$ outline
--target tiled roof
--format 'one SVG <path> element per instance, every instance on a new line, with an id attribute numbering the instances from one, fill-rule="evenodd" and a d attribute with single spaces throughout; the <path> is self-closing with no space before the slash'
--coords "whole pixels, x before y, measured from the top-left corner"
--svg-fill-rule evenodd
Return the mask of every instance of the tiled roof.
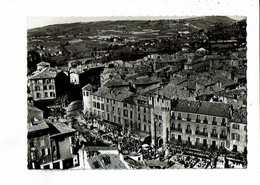
<path id="1" fill-rule="evenodd" d="M 88 84 L 82 88 L 82 90 L 91 91 L 92 91 L 92 85 L 90 84 Z"/>
<path id="2" fill-rule="evenodd" d="M 68 126 L 65 125 L 61 123 L 53 123 L 48 125 L 51 125 L 49 126 L 53 125 L 55 127 L 51 127 L 56 129 L 57 130 L 51 129 L 51 137 L 53 137 L 64 134 L 76 132 L 76 130 L 68 127 Z"/>
<path id="3" fill-rule="evenodd" d="M 42 70 L 37 72 L 28 78 L 31 80 L 36 79 L 52 78 L 55 78 L 57 74 L 57 72 L 53 70 L 50 69 L 50 68 L 46 68 Z"/>
<path id="4" fill-rule="evenodd" d="M 37 131 L 42 130 L 50 128 L 49 127 L 46 123 L 45 121 L 37 121 L 39 122 L 34 122 L 33 125 L 29 124 L 27 126 L 28 133 Z"/>
<path id="5" fill-rule="evenodd" d="M 32 111 L 43 112 L 43 111 L 36 107 L 32 106 L 28 106 L 28 110 Z"/>
<path id="6" fill-rule="evenodd" d="M 173 109 L 175 111 L 185 112 L 190 113 L 195 113 L 199 114 L 215 116 L 224 117 L 230 117 L 229 110 L 229 104 L 211 102 L 201 101 L 202 102 L 197 101 L 193 101 L 183 100 L 180 99 L 178 103 Z"/>
<path id="7" fill-rule="evenodd" d="M 93 95 L 99 96 L 101 97 L 110 99 L 118 101 L 122 101 L 128 97 L 134 94 L 134 93 L 130 91 L 125 89 L 121 91 L 118 90 L 114 91 L 114 90 L 107 87 L 101 87 L 97 90 L 99 91 L 94 92 Z"/>

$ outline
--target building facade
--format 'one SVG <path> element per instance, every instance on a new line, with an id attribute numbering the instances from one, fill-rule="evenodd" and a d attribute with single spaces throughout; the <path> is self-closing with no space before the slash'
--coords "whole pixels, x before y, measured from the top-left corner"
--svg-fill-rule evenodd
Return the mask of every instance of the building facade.
<path id="1" fill-rule="evenodd" d="M 56 95 L 55 78 L 58 72 L 54 69 L 50 68 L 50 64 L 46 63 L 46 65 L 44 66 L 40 65 L 42 64 L 40 62 L 37 66 L 37 70 L 28 78 L 28 83 L 31 95 L 32 95 L 33 99 L 33 100 L 37 101 L 42 100 L 52 100 L 56 98 Z"/>
<path id="2" fill-rule="evenodd" d="M 28 169 L 65 169 L 72 168 L 79 165 L 78 162 L 78 157 L 75 153 L 75 148 L 76 144 L 75 140 L 75 136 L 76 130 L 64 127 L 58 124 L 49 124 L 44 121 L 40 121 L 38 122 L 32 123 L 28 125 L 28 133 L 27 137 L 28 151 Z"/>

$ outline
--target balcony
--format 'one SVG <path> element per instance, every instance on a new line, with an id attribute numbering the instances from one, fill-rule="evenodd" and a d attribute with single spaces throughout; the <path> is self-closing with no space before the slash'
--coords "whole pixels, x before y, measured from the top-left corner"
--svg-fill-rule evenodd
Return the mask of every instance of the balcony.
<path id="1" fill-rule="evenodd" d="M 191 134 L 191 130 L 190 129 L 186 129 L 186 131 L 184 132 Z"/>
<path id="2" fill-rule="evenodd" d="M 203 120 L 203 123 L 207 124 L 208 122 L 208 120 Z"/>
<path id="3" fill-rule="evenodd" d="M 217 121 L 212 121 L 213 126 L 214 125 L 217 125 Z"/>
<path id="4" fill-rule="evenodd" d="M 216 138 L 218 138 L 218 134 L 214 133 L 211 133 L 211 137 Z"/>
<path id="5" fill-rule="evenodd" d="M 227 136 L 225 135 L 220 135 L 220 138 L 226 140 L 227 138 Z"/>
<path id="6" fill-rule="evenodd" d="M 187 121 L 191 121 L 191 118 L 187 117 Z"/>
<path id="7" fill-rule="evenodd" d="M 196 122 L 199 123 L 202 121 L 200 119 L 196 119 Z"/>
<path id="8" fill-rule="evenodd" d="M 177 117 L 178 120 L 182 120 L 182 117 Z"/>

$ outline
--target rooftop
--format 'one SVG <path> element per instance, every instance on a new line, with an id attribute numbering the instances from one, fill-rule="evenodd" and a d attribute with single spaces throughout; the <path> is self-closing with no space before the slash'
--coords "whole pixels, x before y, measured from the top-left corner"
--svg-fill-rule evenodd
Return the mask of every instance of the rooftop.
<path id="1" fill-rule="evenodd" d="M 88 84 L 81 89 L 87 91 L 92 91 L 92 85 L 90 84 Z"/>
<path id="2" fill-rule="evenodd" d="M 27 124 L 27 127 L 28 133 L 37 131 L 47 129 L 49 129 L 49 127 L 46 122 L 41 120 L 42 121 L 35 122 L 32 124 Z"/>
<path id="3" fill-rule="evenodd" d="M 229 106 L 228 104 L 211 102 L 203 101 L 195 101 L 181 100 L 181 98 L 178 102 L 178 103 L 173 109 L 173 111 L 177 111 L 184 112 L 201 114 L 206 115 L 224 117 L 230 117 L 229 110 Z"/>
<path id="4" fill-rule="evenodd" d="M 100 87 L 97 91 L 93 93 L 93 95 L 98 96 L 105 98 L 111 99 L 117 101 L 121 101 L 121 102 L 125 99 L 131 96 L 132 95 L 134 95 L 134 93 L 129 90 L 125 90 L 127 89 L 125 87 L 124 90 L 121 91 L 119 90 L 114 91 L 113 89 L 106 87 Z"/>
<path id="5" fill-rule="evenodd" d="M 57 73 L 54 69 L 53 71 L 50 67 L 48 67 L 41 70 L 42 71 L 37 71 L 33 73 L 33 75 L 29 77 L 30 80 L 39 79 L 54 78 L 56 77 Z"/>

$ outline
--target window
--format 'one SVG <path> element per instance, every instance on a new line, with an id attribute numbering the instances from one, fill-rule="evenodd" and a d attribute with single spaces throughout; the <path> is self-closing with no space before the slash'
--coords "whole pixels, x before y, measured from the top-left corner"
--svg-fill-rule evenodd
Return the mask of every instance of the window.
<path id="1" fill-rule="evenodd" d="M 212 132 L 215 136 L 216 133 L 216 129 L 213 129 Z"/>
<path id="2" fill-rule="evenodd" d="M 245 132 L 247 129 L 245 125 L 244 128 Z"/>
<path id="3" fill-rule="evenodd" d="M 89 97 L 89 92 L 85 92 L 87 97 L 88 95 Z"/>
<path id="4" fill-rule="evenodd" d="M 45 149 L 41 149 L 41 156 L 45 156 Z"/>
<path id="5" fill-rule="evenodd" d="M 43 86 L 45 91 L 46 89 L 47 91 L 47 86 Z"/>
<path id="6" fill-rule="evenodd" d="M 222 137 L 223 136 L 227 135 L 225 134 L 225 130 L 222 130 L 221 133 Z"/>
<path id="7" fill-rule="evenodd" d="M 34 142 L 32 140 L 29 145 L 30 145 L 30 148 L 34 147 Z"/>
<path id="8" fill-rule="evenodd" d="M 162 120 L 162 116 L 160 114 L 159 116 L 159 120 Z"/>
<path id="9" fill-rule="evenodd" d="M 134 112 L 130 111 L 130 116 L 131 120 L 133 117 L 133 113 Z"/>
<path id="10" fill-rule="evenodd" d="M 235 133 L 232 133 L 231 137 L 233 141 L 234 140 L 240 141 L 240 135 Z"/>
<path id="11" fill-rule="evenodd" d="M 97 106 L 95 101 L 94 100 L 93 105 L 96 109 L 96 105 Z"/>
<path id="12" fill-rule="evenodd" d="M 99 110 L 98 112 L 98 116 L 101 116 L 101 112 Z"/>
<path id="13" fill-rule="evenodd" d="M 107 103 L 109 103 L 109 99 L 107 99 Z"/>
<path id="14" fill-rule="evenodd" d="M 115 107 L 113 105 L 112 109 L 113 113 L 115 111 Z"/>
<path id="15" fill-rule="evenodd" d="M 109 110 L 109 105 L 107 103 L 106 108 L 107 113 Z"/>
<path id="16" fill-rule="evenodd" d="M 203 128 L 203 132 L 204 134 L 207 133 L 207 128 Z"/>
<path id="17" fill-rule="evenodd" d="M 171 112 L 171 116 L 174 120 L 175 118 L 175 112 Z"/>
<path id="18" fill-rule="evenodd" d="M 207 116 L 204 116 L 203 124 L 204 123 L 208 123 L 208 121 Z"/>
<path id="19" fill-rule="evenodd" d="M 119 107 L 118 109 L 118 115 L 122 114 L 121 113 L 121 111 Z"/>
<path id="20" fill-rule="evenodd" d="M 115 104 L 115 100 L 113 100 L 113 104 Z"/>
<path id="21" fill-rule="evenodd" d="M 221 148 L 224 148 L 225 147 L 225 143 L 223 142 L 221 142 Z"/>
<path id="22" fill-rule="evenodd" d="M 146 119 L 146 115 L 144 115 L 144 117 L 143 121 L 146 122 L 147 120 Z"/>
<path id="23" fill-rule="evenodd" d="M 212 124 L 216 125 L 217 124 L 216 117 L 213 117 L 213 121 Z"/>
<path id="24" fill-rule="evenodd" d="M 144 125 L 144 131 L 146 131 L 146 125 Z"/>
<path id="25" fill-rule="evenodd" d="M 138 105 L 138 112 L 140 112 L 140 107 Z"/>
<path id="26" fill-rule="evenodd" d="M 110 120 L 109 114 L 107 114 L 107 120 Z"/>
<path id="27" fill-rule="evenodd" d="M 146 113 L 146 108 L 144 108 L 144 113 Z"/>
<path id="28" fill-rule="evenodd" d="M 101 103 L 97 102 L 97 109 L 100 109 L 100 104 Z"/>
<path id="29" fill-rule="evenodd" d="M 191 121 L 190 114 L 187 114 L 187 121 Z"/>
<path id="30" fill-rule="evenodd" d="M 126 110 L 124 110 L 124 116 L 127 117 L 128 117 L 128 111 Z"/>
<path id="31" fill-rule="evenodd" d="M 196 144 L 199 144 L 200 142 L 200 138 L 196 138 Z"/>
<path id="32" fill-rule="evenodd" d="M 39 93 L 36 94 L 37 98 L 41 98 L 41 94 Z"/>
<path id="33" fill-rule="evenodd" d="M 55 97 L 55 93 L 51 92 L 50 93 L 50 97 Z"/>
<path id="34" fill-rule="evenodd" d="M 101 97 L 101 101 L 103 102 L 104 100 L 105 99 Z"/>
<path id="35" fill-rule="evenodd" d="M 105 104 L 101 103 L 101 110 L 104 110 L 104 105 Z"/>
<path id="36" fill-rule="evenodd" d="M 119 116 L 118 118 L 118 122 L 121 122 L 121 118 Z"/>
<path id="37" fill-rule="evenodd" d="M 181 124 L 178 124 L 178 129 L 181 129 Z"/>
<path id="38" fill-rule="evenodd" d="M 125 102 L 123 105 L 124 108 L 127 108 L 127 104 Z"/>
<path id="39" fill-rule="evenodd" d="M 97 115 L 97 111 L 98 110 L 94 109 L 94 115 Z"/>
<path id="40" fill-rule="evenodd" d="M 94 101 L 96 98 L 96 96 L 93 96 Z"/>
<path id="41" fill-rule="evenodd" d="M 54 89 L 54 87 L 55 86 L 51 85 L 50 84 L 49 89 Z M 88 94 L 88 92 L 86 92 L 87 94 Z M 87 95 L 87 96 L 88 96 L 88 95 Z"/>
<path id="42" fill-rule="evenodd" d="M 41 90 L 40 89 L 40 87 L 39 86 L 35 86 L 35 91 Z"/>
<path id="43" fill-rule="evenodd" d="M 100 101 L 100 97 L 97 97 L 97 100 Z"/>
<path id="44" fill-rule="evenodd" d="M 114 122 L 116 122 L 116 116 L 114 116 Z"/>
<path id="45" fill-rule="evenodd" d="M 181 113 L 178 113 L 178 119 L 181 120 L 182 119 L 181 115 L 182 117 Z"/>
<path id="46" fill-rule="evenodd" d="M 138 120 L 141 120 L 140 114 L 138 114 Z"/>
<path id="47" fill-rule="evenodd" d="M 46 91 L 45 93 L 45 97 L 48 97 L 48 93 Z"/>
<path id="48" fill-rule="evenodd" d="M 240 129 L 240 125 L 237 124 L 233 124 L 232 128 L 235 129 L 239 130 Z"/>

